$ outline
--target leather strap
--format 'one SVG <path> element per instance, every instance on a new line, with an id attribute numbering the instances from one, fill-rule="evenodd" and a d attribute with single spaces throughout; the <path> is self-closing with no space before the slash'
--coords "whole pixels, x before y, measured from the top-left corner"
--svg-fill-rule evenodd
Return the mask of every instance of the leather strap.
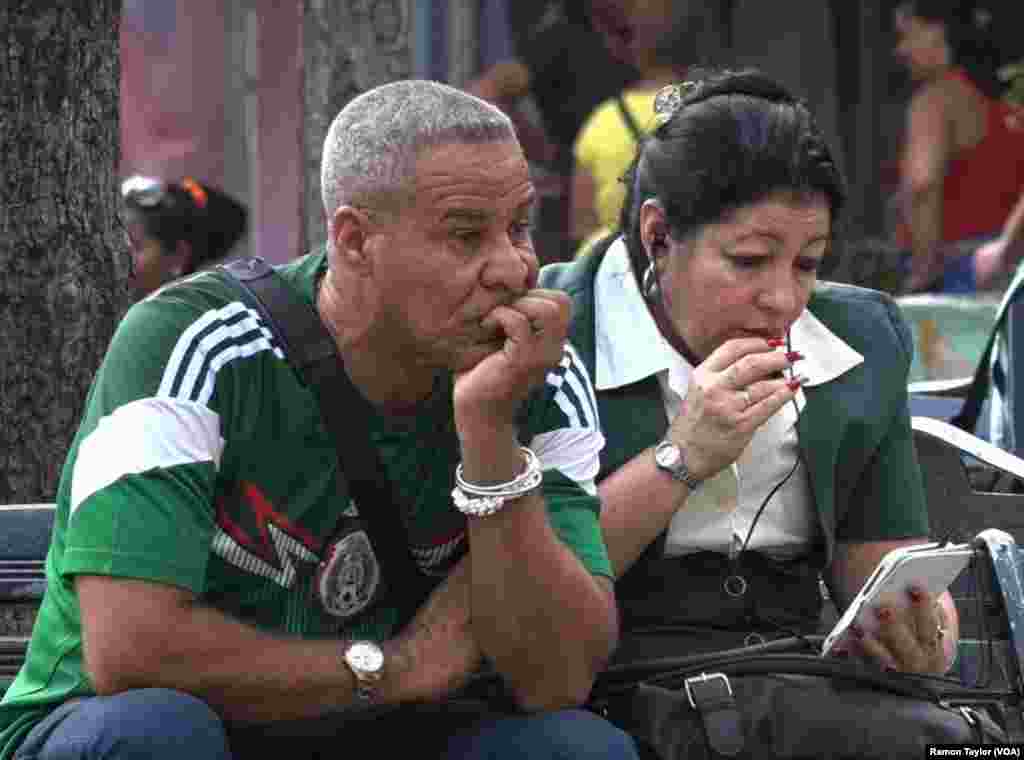
<path id="1" fill-rule="evenodd" d="M 399 609 L 401 622 L 410 618 L 426 595 L 427 581 L 410 554 L 408 535 L 400 503 L 375 448 L 369 444 L 368 420 L 373 408 L 351 381 L 338 354 L 335 343 L 313 306 L 298 296 L 263 258 L 243 257 L 224 264 L 219 267 L 239 288 L 246 302 L 257 311 L 281 343 L 287 360 L 303 384 L 311 388 L 316 396 L 325 425 L 334 439 L 340 472 L 344 473 L 375 552 L 379 557 L 382 578 Z"/>
<path id="2" fill-rule="evenodd" d="M 691 705 L 701 716 L 708 744 L 713 751 L 724 757 L 736 757 L 743 751 L 745 742 L 741 715 L 736 703 L 728 677 L 722 673 L 702 674 L 688 678 L 684 683 L 684 688 Z"/>

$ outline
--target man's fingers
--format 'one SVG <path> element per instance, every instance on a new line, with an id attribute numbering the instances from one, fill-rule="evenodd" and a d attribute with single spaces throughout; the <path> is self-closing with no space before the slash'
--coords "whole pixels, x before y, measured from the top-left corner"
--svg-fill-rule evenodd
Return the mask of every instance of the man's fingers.
<path id="1" fill-rule="evenodd" d="M 493 309 L 484 320 L 484 325 L 495 324 L 506 337 L 519 342 L 524 342 L 535 334 L 543 329 L 539 319 L 536 324 L 532 322 L 530 316 L 525 312 L 509 306 L 498 306 Z"/>
<path id="2" fill-rule="evenodd" d="M 532 334 L 547 333 L 553 332 L 557 335 L 563 337 L 567 332 L 571 311 L 571 300 L 567 294 L 561 291 L 535 289 L 505 307 L 499 307 L 513 310 L 520 313 L 526 317 L 530 326 Z"/>

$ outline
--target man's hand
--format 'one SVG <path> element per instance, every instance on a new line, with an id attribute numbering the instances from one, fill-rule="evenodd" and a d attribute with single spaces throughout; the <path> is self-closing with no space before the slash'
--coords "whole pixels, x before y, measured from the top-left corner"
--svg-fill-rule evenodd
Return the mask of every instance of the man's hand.
<path id="1" fill-rule="evenodd" d="M 557 290 L 533 289 L 511 304 L 496 307 L 482 321 L 482 327 L 496 331 L 503 337 L 497 350 L 473 365 L 456 374 L 454 400 L 455 418 L 459 431 L 478 425 L 489 430 L 509 429 L 513 424 L 520 404 L 562 358 L 571 312 L 571 300 L 567 294 Z"/>

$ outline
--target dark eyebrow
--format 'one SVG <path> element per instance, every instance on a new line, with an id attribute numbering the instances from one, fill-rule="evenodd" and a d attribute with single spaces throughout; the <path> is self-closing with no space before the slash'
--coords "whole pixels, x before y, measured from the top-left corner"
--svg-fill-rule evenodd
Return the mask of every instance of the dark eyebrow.
<path id="1" fill-rule="evenodd" d="M 765 230 L 755 230 L 744 234 L 732 241 L 732 245 L 736 245 L 752 238 L 766 238 L 778 244 L 784 244 L 783 238 L 771 231 Z M 823 241 L 827 242 L 831 240 L 831 233 L 824 233 L 809 240 L 804 247 L 805 248 Z"/>

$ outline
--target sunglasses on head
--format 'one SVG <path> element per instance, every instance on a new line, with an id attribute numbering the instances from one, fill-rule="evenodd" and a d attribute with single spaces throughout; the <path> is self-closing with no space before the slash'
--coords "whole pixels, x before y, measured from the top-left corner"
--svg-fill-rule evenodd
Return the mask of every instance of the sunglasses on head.
<path id="1" fill-rule="evenodd" d="M 123 200 L 130 202 L 142 208 L 155 208 L 162 204 L 168 197 L 168 189 L 170 185 L 161 179 L 139 175 L 134 175 L 124 180 L 121 185 L 121 196 Z M 175 185 L 188 194 L 197 208 L 204 209 L 207 203 L 207 193 L 198 182 L 187 176 Z"/>

